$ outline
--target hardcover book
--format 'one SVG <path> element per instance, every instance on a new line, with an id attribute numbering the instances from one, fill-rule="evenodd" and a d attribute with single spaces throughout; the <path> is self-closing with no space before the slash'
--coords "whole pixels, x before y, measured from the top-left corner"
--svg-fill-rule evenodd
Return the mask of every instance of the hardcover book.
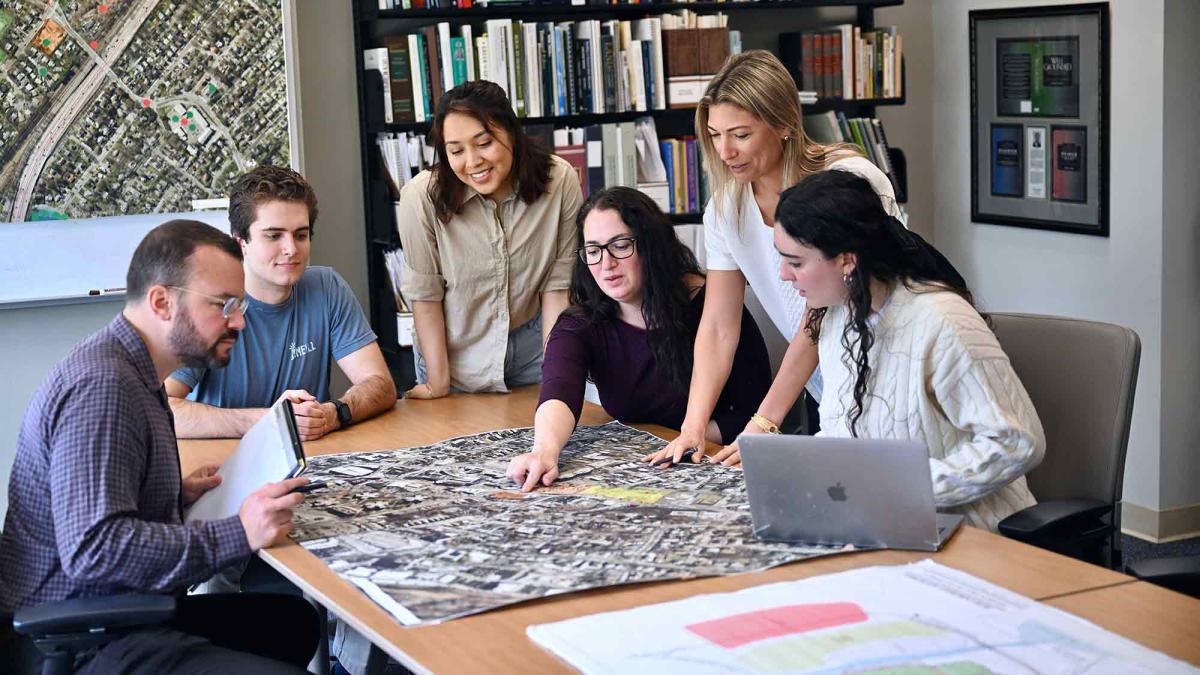
<path id="1" fill-rule="evenodd" d="M 450 37 L 450 42 L 452 69 L 454 87 L 467 81 L 468 76 L 467 67 L 467 53 L 464 38 L 460 36 Z"/>
<path id="2" fill-rule="evenodd" d="M 1022 129 L 1021 125 L 1001 124 L 992 124 L 991 129 L 991 169 L 992 175 L 991 194 L 996 196 L 1023 197 L 1022 170 Z"/>
<path id="3" fill-rule="evenodd" d="M 1052 199 L 1059 201 L 1087 203 L 1086 161 L 1087 129 L 1082 126 L 1054 126 L 1051 132 L 1051 141 L 1053 168 L 1052 175 Z"/>
<path id="4" fill-rule="evenodd" d="M 1079 82 L 1075 71 L 1079 61 L 1078 36 L 1046 39 L 996 39 L 996 90 L 997 116 L 1079 117 Z"/>

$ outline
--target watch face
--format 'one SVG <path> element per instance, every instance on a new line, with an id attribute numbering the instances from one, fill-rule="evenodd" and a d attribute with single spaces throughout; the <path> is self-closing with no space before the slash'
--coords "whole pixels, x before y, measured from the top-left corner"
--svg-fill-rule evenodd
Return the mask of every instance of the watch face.
<path id="1" fill-rule="evenodd" d="M 335 405 L 339 422 L 344 425 L 349 423 L 351 420 L 351 412 L 348 405 L 342 401 L 338 400 L 335 401 Z"/>

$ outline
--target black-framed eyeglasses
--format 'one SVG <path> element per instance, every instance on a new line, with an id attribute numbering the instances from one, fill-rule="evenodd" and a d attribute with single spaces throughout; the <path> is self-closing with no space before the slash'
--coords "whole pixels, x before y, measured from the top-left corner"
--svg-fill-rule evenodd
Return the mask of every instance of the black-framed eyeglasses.
<path id="1" fill-rule="evenodd" d="M 606 250 L 612 259 L 623 259 L 631 257 L 636 252 L 636 239 L 632 237 L 622 237 L 613 240 L 604 245 L 590 244 L 584 246 L 577 251 L 580 259 L 588 265 L 600 264 L 603 253 Z"/>
<path id="2" fill-rule="evenodd" d="M 226 299 L 200 292 L 189 288 L 178 286 L 168 286 L 168 288 L 198 295 L 209 299 L 221 304 L 222 318 L 227 321 L 235 310 L 245 315 L 249 307 L 249 302 L 247 297 L 230 297 Z"/>

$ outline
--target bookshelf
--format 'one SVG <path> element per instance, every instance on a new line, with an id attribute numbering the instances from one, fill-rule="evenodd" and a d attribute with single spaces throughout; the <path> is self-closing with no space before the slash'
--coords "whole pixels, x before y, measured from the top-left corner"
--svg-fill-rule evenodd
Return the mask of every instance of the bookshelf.
<path id="1" fill-rule="evenodd" d="M 693 122 L 695 113 L 694 108 L 671 108 L 663 110 L 637 111 L 614 113 L 563 115 L 548 117 L 526 117 L 521 120 L 526 124 L 549 124 L 575 127 L 616 122 L 631 121 L 641 117 L 652 116 L 658 121 L 676 124 Z M 805 114 L 833 111 L 851 112 L 858 114 L 868 102 L 872 105 L 904 105 L 905 97 L 862 100 L 822 99 L 815 103 L 803 105 Z M 427 121 L 421 123 L 385 124 L 377 131 L 427 131 L 430 125 Z"/>
<path id="2" fill-rule="evenodd" d="M 738 11 L 785 9 L 806 9 L 818 7 L 848 6 L 867 10 L 903 4 L 903 0 L 747 0 L 740 2 L 674 2 L 667 0 L 636 3 L 573 5 L 562 4 L 522 5 L 511 4 L 463 9 L 452 7 L 440 8 L 379 10 L 376 5 L 364 6 L 362 16 L 366 20 L 389 19 L 432 19 L 441 20 L 487 18 L 561 17 L 566 16 L 588 18 L 599 16 L 610 18 L 636 18 L 686 9 L 698 12 Z"/>
<path id="3" fill-rule="evenodd" d="M 538 21 L 561 21 L 599 19 L 633 20 L 686 10 L 704 14 L 721 12 L 729 16 L 729 26 L 753 37 L 743 40 L 743 49 L 766 48 L 778 54 L 778 32 L 763 27 L 784 26 L 790 31 L 838 22 L 822 14 L 832 7 L 841 12 L 839 21 L 854 23 L 865 31 L 875 29 L 874 10 L 902 4 L 904 0 L 756 0 L 745 2 L 644 2 L 637 4 L 590 4 L 579 6 L 567 4 L 510 4 L 488 7 L 379 10 L 377 0 L 353 0 L 358 103 L 370 296 L 369 316 L 399 389 L 405 391 L 415 382 L 411 348 L 399 345 L 395 303 L 384 259 L 385 252 L 399 246 L 392 206 L 393 198 L 374 139 L 381 132 L 427 132 L 430 123 L 384 123 L 382 83 L 378 72 L 363 69 L 363 49 L 382 46 L 384 36 L 407 33 L 441 21 L 479 26 L 488 19 L 504 18 Z M 657 110 L 521 118 L 524 124 L 576 127 L 631 121 L 644 116 L 653 116 L 660 138 L 694 135 L 694 107 Z M 822 99 L 804 106 L 805 114 L 833 111 L 861 117 L 874 117 L 877 106 L 904 105 L 905 98 L 878 99 Z M 675 224 L 699 224 L 700 213 L 677 213 L 670 216 Z"/>

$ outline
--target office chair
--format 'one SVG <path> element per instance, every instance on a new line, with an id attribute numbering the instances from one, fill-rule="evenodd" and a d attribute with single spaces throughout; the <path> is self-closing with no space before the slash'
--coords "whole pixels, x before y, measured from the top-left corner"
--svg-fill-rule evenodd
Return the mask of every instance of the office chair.
<path id="1" fill-rule="evenodd" d="M 32 639 L 45 658 L 42 667 L 42 675 L 63 675 L 73 672 L 76 654 L 104 645 L 132 631 L 164 624 L 175 615 L 176 600 L 173 596 L 156 594 L 131 594 L 123 595 L 72 599 L 19 610 L 12 619 L 13 630 Z"/>
<path id="2" fill-rule="evenodd" d="M 1140 560 L 1127 566 L 1127 572 L 1140 579 L 1200 599 L 1200 556 L 1183 556 Z"/>
<path id="3" fill-rule="evenodd" d="M 1043 462 L 1027 474 L 1028 487 L 1040 503 L 1009 516 L 999 524 L 999 532 L 1008 537 L 1117 570 L 1121 564 L 1119 542 L 1122 483 L 1140 356 L 1140 339 L 1133 330 L 1110 324 L 1050 316 L 992 313 L 993 330 L 1034 404 L 1045 431 L 1046 450 Z"/>

